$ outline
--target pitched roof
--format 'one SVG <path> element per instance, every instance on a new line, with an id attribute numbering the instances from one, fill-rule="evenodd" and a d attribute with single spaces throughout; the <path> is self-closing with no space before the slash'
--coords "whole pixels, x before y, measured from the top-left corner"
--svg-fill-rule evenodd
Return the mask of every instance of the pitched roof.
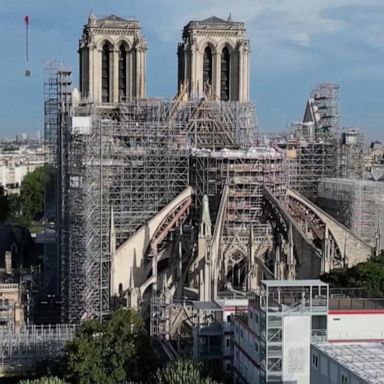
<path id="1" fill-rule="evenodd" d="M 215 24 L 230 23 L 230 21 L 219 18 L 215 16 L 212 16 L 208 18 L 200 21 L 200 23 L 211 24 Z"/>
<path id="2" fill-rule="evenodd" d="M 125 19 L 119 16 L 117 16 L 113 14 L 110 15 L 96 20 L 99 21 L 114 21 L 125 22 L 129 22 L 130 20 Z"/>

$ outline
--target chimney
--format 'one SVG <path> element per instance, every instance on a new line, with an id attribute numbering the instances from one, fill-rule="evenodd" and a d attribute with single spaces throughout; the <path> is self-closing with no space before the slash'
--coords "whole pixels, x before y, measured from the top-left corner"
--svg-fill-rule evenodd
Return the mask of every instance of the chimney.
<path id="1" fill-rule="evenodd" d="M 5 254 L 5 273 L 9 275 L 12 274 L 12 255 L 11 251 L 6 251 Z"/>

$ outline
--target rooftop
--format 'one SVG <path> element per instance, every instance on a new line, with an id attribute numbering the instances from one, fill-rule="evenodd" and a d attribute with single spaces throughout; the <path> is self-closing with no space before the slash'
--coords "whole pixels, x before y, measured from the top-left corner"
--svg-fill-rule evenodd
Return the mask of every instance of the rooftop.
<path id="1" fill-rule="evenodd" d="M 239 150 L 226 148 L 219 150 L 214 151 L 209 149 L 192 148 L 191 150 L 192 154 L 201 157 L 219 158 L 223 158 L 238 159 L 238 158 L 245 159 L 260 159 L 273 158 L 282 159 L 282 153 L 273 148 L 263 147 L 251 147 L 246 150 L 239 149 Z"/>
<path id="2" fill-rule="evenodd" d="M 384 383 L 384 343 L 378 343 L 346 344 L 335 344 L 326 343 L 322 344 L 316 344 L 315 347 L 342 365 L 351 372 L 362 379 L 367 383 L 372 384 L 377 384 Z"/>
<path id="3" fill-rule="evenodd" d="M 292 287 L 311 286 L 327 286 L 328 284 L 318 279 L 312 279 L 310 280 L 262 280 L 262 283 L 267 287 Z"/>
<path id="4" fill-rule="evenodd" d="M 197 310 L 202 311 L 218 311 L 222 310 L 222 307 L 217 303 L 212 301 L 208 302 L 199 301 L 195 301 L 194 300 L 193 305 Z"/>
<path id="5" fill-rule="evenodd" d="M 132 17 L 124 18 L 120 16 L 114 15 L 114 14 L 97 17 L 94 12 L 91 12 L 90 16 L 89 14 L 88 24 L 99 26 L 107 27 L 111 27 L 119 25 L 120 26 L 127 26 L 127 25 L 139 27 L 139 22 L 137 18 L 136 17 Z"/>
<path id="6" fill-rule="evenodd" d="M 342 178 L 322 178 L 321 182 L 326 185 L 332 184 L 339 185 L 346 185 L 350 186 L 354 188 L 357 186 L 361 186 L 374 187 L 382 189 L 384 188 L 384 183 L 380 183 L 373 180 L 364 179 Z"/>
<path id="7" fill-rule="evenodd" d="M 223 28 L 228 29 L 234 28 L 244 30 L 245 26 L 244 22 L 234 22 L 230 14 L 229 16 L 226 20 L 218 17 L 216 16 L 212 16 L 208 18 L 201 20 L 193 20 L 188 23 L 185 27 L 185 29 L 187 29 L 191 27 L 204 28 L 222 29 Z"/>

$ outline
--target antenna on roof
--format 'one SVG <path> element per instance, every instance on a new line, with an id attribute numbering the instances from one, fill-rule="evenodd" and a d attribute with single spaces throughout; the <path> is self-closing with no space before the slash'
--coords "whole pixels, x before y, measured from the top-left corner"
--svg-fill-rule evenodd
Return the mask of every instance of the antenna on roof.
<path id="1" fill-rule="evenodd" d="M 232 18 L 231 12 L 230 12 L 227 20 L 228 22 L 232 22 L 233 21 Z"/>

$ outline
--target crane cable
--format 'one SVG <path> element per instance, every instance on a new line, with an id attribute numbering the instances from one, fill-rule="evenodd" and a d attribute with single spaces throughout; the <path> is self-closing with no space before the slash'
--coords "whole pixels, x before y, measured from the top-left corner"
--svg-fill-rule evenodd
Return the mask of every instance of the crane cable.
<path id="1" fill-rule="evenodd" d="M 25 16 L 24 19 L 25 24 L 26 28 L 26 60 L 28 66 L 29 58 L 29 16 Z M 31 71 L 28 69 L 26 69 L 25 72 L 25 76 L 28 77 L 31 75 Z"/>

